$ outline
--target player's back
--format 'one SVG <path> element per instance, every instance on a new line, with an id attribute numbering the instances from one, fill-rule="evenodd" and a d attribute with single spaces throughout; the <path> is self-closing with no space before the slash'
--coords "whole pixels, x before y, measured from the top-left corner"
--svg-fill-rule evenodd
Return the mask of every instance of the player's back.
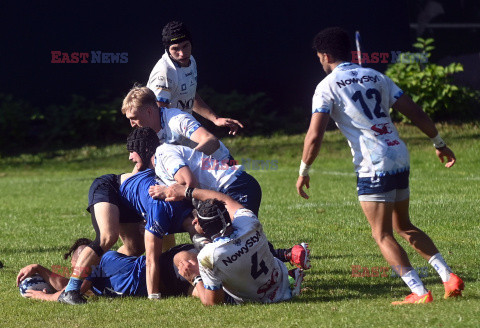
<path id="1" fill-rule="evenodd" d="M 261 224 L 251 211 L 243 208 L 232 224 L 236 231 L 228 237 L 219 238 L 204 247 L 198 256 L 201 266 L 205 268 L 210 267 L 207 271 L 213 277 L 211 281 L 204 279 L 204 285 L 223 285 L 225 291 L 233 297 L 239 303 L 249 301 L 266 303 L 282 301 L 291 298 L 291 294 L 288 279 L 288 271 L 285 265 L 271 254 L 266 237 Z"/>

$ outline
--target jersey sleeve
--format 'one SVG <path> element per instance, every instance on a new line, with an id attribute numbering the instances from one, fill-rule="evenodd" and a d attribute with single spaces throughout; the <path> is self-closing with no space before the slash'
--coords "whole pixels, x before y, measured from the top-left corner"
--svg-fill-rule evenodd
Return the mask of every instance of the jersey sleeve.
<path id="1" fill-rule="evenodd" d="M 215 274 L 214 269 L 214 256 L 213 256 L 215 249 L 215 244 L 207 244 L 200 252 L 197 257 L 199 265 L 199 269 L 201 277 L 205 288 L 211 290 L 219 290 L 222 286 L 222 281 L 218 274 Z"/>
<path id="2" fill-rule="evenodd" d="M 147 86 L 150 89 L 155 93 L 156 98 L 158 102 L 162 102 L 170 104 L 172 97 L 176 87 L 177 81 L 175 72 L 169 67 L 165 61 L 161 60 L 155 67 L 149 79 Z"/>
<path id="3" fill-rule="evenodd" d="M 155 173 L 166 185 L 170 185 L 176 182 L 175 181 L 174 177 L 178 170 L 184 166 L 187 166 L 187 164 L 181 155 L 179 147 L 167 144 L 163 144 L 163 145 L 157 148 L 155 158 Z"/>
<path id="4" fill-rule="evenodd" d="M 319 83 L 315 91 L 312 102 L 312 114 L 317 113 L 325 113 L 330 114 L 333 107 L 334 100 L 333 95 L 325 79 L 320 83 Z"/>
<path id="5" fill-rule="evenodd" d="M 388 89 L 389 103 L 388 102 L 389 107 L 392 107 L 395 102 L 402 96 L 404 92 L 391 80 L 388 76 L 384 75 L 385 80 L 385 84 Z"/>
<path id="6" fill-rule="evenodd" d="M 168 112 L 167 121 L 166 123 L 170 128 L 173 133 L 183 136 L 186 138 L 190 139 L 191 136 L 201 125 L 192 115 L 181 110 L 175 108 L 171 108 Z"/>

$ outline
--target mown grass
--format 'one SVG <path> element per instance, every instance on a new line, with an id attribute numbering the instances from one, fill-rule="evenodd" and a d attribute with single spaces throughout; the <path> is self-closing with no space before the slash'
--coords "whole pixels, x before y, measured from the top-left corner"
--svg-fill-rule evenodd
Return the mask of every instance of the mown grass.
<path id="1" fill-rule="evenodd" d="M 303 142 L 303 135 L 225 139 L 235 158 L 251 164 L 248 171 L 258 179 L 263 189 L 263 199 L 260 216 L 269 239 L 278 247 L 288 247 L 300 241 L 308 241 L 312 250 L 312 268 L 306 276 L 302 295 L 290 302 L 270 305 L 251 304 L 239 307 L 224 306 L 206 309 L 195 299 L 173 298 L 155 302 L 144 299 L 93 299 L 86 306 L 72 307 L 59 304 L 34 301 L 21 298 L 15 285 L 15 278 L 19 269 L 30 263 L 39 263 L 47 267 L 67 264 L 60 256 L 78 236 L 93 237 L 94 233 L 85 210 L 89 185 L 99 174 L 127 172 L 132 168 L 123 144 L 104 148 L 86 147 L 77 150 L 0 159 L 0 260 L 5 265 L 0 271 L 0 326 L 9 327 L 42 326 L 83 327 L 131 327 L 156 326 L 179 327 L 355 327 L 453 326 L 477 327 L 480 314 L 479 252 L 480 236 L 478 200 L 480 196 L 480 128 L 477 124 L 439 126 L 442 136 L 456 153 L 458 164 L 448 170 L 437 160 L 429 140 L 413 127 L 401 125 L 399 129 L 411 152 L 411 220 L 430 235 L 450 265 L 465 280 L 466 288 L 462 299 L 442 300 L 443 287 L 433 268 L 428 268 L 428 275 L 423 280 L 434 296 L 434 303 L 421 306 L 391 307 L 390 302 L 404 297 L 409 291 L 400 279 L 392 277 L 352 277 L 352 264 L 369 268 L 387 266 L 370 235 L 370 230 L 357 201 L 350 151 L 343 136 L 337 131 L 328 132 L 311 176 L 310 200 L 305 200 L 296 195 L 295 186 Z M 424 267 L 429 265 L 402 242 L 414 267 Z M 276 166 L 254 167 L 252 163 L 277 162 Z M 186 236 L 177 236 L 178 242 L 187 241 Z"/>

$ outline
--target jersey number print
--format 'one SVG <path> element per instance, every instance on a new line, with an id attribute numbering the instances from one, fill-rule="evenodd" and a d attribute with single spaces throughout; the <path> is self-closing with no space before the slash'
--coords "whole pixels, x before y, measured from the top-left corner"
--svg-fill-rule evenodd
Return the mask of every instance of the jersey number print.
<path id="1" fill-rule="evenodd" d="M 365 94 L 368 99 L 375 98 L 376 103 L 373 112 L 376 118 L 386 117 L 387 116 L 382 110 L 380 105 L 382 100 L 380 92 L 377 89 L 371 88 L 366 90 Z M 357 91 L 352 95 L 351 99 L 356 102 L 359 101 L 362 108 L 366 116 L 371 120 L 373 119 L 372 112 L 368 107 L 362 95 L 361 91 Z"/>
<path id="2" fill-rule="evenodd" d="M 253 279 L 257 279 L 262 273 L 266 275 L 269 271 L 269 270 L 266 266 L 264 261 L 263 260 L 259 263 L 258 264 L 257 253 L 256 251 L 252 256 L 251 259 L 252 266 L 251 267 L 251 277 L 252 275 Z"/>

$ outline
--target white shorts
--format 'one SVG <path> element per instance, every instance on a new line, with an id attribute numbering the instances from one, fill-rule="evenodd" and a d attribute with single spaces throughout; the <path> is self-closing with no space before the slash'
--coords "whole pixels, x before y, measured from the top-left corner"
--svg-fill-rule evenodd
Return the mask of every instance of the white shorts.
<path id="1" fill-rule="evenodd" d="M 358 197 L 359 201 L 364 202 L 399 202 L 405 200 L 409 198 L 409 188 L 404 188 L 406 189 L 395 189 L 388 192 L 372 194 L 367 194 L 359 195 Z"/>

